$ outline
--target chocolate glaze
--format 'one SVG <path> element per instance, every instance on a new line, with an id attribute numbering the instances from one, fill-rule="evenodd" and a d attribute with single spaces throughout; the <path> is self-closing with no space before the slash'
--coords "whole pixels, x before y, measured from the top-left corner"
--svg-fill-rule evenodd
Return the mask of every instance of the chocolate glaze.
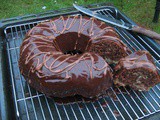
<path id="1" fill-rule="evenodd" d="M 143 50 L 139 50 L 139 51 L 133 53 L 126 57 L 121 59 L 117 65 L 115 66 L 114 70 L 116 71 L 114 77 L 114 83 L 121 86 L 125 86 L 127 85 L 136 90 L 142 90 L 146 91 L 150 89 L 152 87 L 160 82 L 160 77 L 157 70 L 152 57 L 149 53 L 149 52 Z"/>
<path id="2" fill-rule="evenodd" d="M 46 21 L 39 24 L 33 28 L 27 33 L 25 38 L 20 48 L 20 54 L 19 65 L 21 73 L 31 86 L 41 92 L 46 94 L 47 96 L 62 97 L 72 96 L 77 94 L 86 97 L 94 97 L 100 95 L 110 87 L 112 86 L 112 74 L 110 68 L 103 58 L 97 54 L 95 52 L 92 47 L 102 43 L 100 42 L 103 41 L 109 42 L 112 41 L 113 45 L 121 46 L 122 51 L 125 53 L 127 52 L 126 47 L 120 40 L 117 35 L 113 28 L 93 18 L 84 17 L 80 16 L 69 16 L 61 17 Z M 73 51 L 80 51 L 81 54 L 65 54 Z"/>

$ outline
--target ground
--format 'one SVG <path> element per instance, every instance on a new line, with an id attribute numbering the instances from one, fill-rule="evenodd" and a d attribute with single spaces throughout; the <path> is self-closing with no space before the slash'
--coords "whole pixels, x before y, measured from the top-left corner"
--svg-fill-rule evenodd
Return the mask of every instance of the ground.
<path id="1" fill-rule="evenodd" d="M 102 2 L 108 2 L 113 3 L 115 7 L 116 7 L 130 18 L 135 22 L 140 25 L 153 30 L 159 33 L 160 33 L 160 21 L 159 19 L 159 23 L 152 23 L 152 21 L 155 9 L 156 0 L 77 0 L 76 2 L 80 5 L 86 4 L 90 4 Z M 33 13 L 37 13 L 49 10 L 53 10 L 67 7 L 72 6 L 72 3 L 76 1 L 74 0 L 22 0 L 0 0 L 0 19 L 10 18 L 11 17 L 20 16 Z"/>

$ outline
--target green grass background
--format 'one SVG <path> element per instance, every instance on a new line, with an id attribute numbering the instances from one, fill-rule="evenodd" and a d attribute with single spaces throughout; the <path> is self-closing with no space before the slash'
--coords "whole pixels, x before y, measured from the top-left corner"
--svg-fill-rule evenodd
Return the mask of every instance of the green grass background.
<path id="1" fill-rule="evenodd" d="M 104 2 L 110 2 L 114 4 L 114 6 L 124 13 L 135 22 L 140 25 L 147 28 L 151 29 L 159 33 L 160 33 L 160 21 L 159 19 L 159 23 L 152 23 L 152 20 L 154 15 L 156 0 L 76 0 L 77 2 L 80 5 L 90 4 Z M 56 0 L 58 2 L 55 2 L 55 0 L 1 0 L 0 1 L 0 19 L 3 19 L 13 17 L 20 16 L 28 14 L 37 13 L 49 10 L 53 10 L 67 7 L 72 6 L 72 4 L 75 0 Z M 46 6 L 46 8 L 44 11 L 41 7 Z"/>

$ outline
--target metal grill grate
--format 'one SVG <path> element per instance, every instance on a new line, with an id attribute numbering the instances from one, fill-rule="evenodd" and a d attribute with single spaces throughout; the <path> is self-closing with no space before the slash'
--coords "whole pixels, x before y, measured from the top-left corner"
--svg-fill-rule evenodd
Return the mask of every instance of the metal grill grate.
<path id="1" fill-rule="evenodd" d="M 100 98 L 98 101 L 92 102 L 86 102 L 82 98 L 81 102 L 77 102 L 77 97 L 73 98 L 75 102 L 71 104 L 57 104 L 54 99 L 48 99 L 45 95 L 38 92 L 31 88 L 25 81 L 23 77 L 20 73 L 18 65 L 19 53 L 19 48 L 25 35 L 29 29 L 38 24 L 40 21 L 30 23 L 11 26 L 7 27 L 4 32 L 5 32 L 7 43 L 7 49 L 9 61 L 10 70 L 13 92 L 17 118 L 24 119 L 22 120 L 28 119 L 32 120 L 39 119 L 37 120 L 44 119 L 49 119 L 47 120 L 54 119 L 77 119 L 75 120 L 82 119 L 92 120 L 94 119 L 98 120 L 107 119 L 119 119 L 117 120 L 125 119 L 129 120 L 130 119 L 140 119 L 151 114 L 155 113 L 160 111 L 160 83 L 154 87 L 148 92 L 137 92 L 131 89 L 125 88 L 124 87 L 120 88 L 110 88 L 108 93 L 107 91 L 108 96 Z M 158 57 L 153 56 L 157 66 L 157 67 L 160 72 L 160 60 L 155 58 L 160 58 L 160 55 L 155 51 L 150 46 L 141 36 L 136 36 L 136 37 L 127 31 L 119 28 L 114 28 L 120 36 L 124 43 L 126 43 L 131 50 L 133 51 L 141 49 L 147 49 L 138 41 L 140 40 L 153 51 L 151 52 Z M 109 9 L 104 9 L 96 12 L 114 17 L 116 17 L 116 12 Z M 108 97 L 112 95 L 112 97 Z"/>

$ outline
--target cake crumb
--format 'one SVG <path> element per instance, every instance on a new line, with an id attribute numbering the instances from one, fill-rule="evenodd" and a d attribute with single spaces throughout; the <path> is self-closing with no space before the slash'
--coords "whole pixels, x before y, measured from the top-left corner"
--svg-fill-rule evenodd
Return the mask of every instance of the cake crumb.
<path id="1" fill-rule="evenodd" d="M 113 111 L 113 112 L 116 117 L 120 116 L 119 112 L 116 110 Z"/>

